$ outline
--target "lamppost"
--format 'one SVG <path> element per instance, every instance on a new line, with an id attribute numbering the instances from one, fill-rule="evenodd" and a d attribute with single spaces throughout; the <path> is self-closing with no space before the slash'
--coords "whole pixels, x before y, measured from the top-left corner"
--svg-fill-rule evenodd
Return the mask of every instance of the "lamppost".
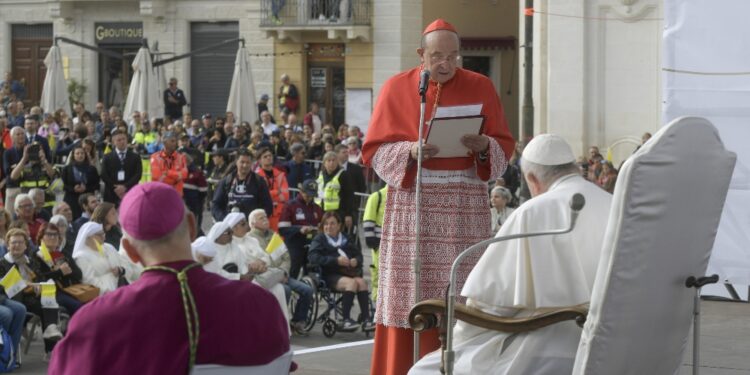
<path id="1" fill-rule="evenodd" d="M 525 41 L 523 47 L 525 48 L 524 55 L 524 94 L 522 112 L 522 120 L 521 139 L 524 140 L 533 136 L 534 126 L 534 107 L 532 95 L 533 57 L 533 17 L 534 13 L 533 6 L 533 0 L 525 0 L 525 6 L 524 13 L 525 17 L 524 34 Z"/>

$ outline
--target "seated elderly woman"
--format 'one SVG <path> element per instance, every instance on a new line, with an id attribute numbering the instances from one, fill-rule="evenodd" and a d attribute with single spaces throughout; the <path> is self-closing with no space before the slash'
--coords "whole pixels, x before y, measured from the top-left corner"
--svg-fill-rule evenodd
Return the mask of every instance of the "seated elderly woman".
<path id="1" fill-rule="evenodd" d="M 246 253 L 247 265 L 248 271 L 253 275 L 253 282 L 272 293 L 276 298 L 288 323 L 289 321 L 289 312 L 287 307 L 285 290 L 284 285 L 288 279 L 289 259 L 285 262 L 281 259 L 274 260 L 259 243 L 258 240 L 248 234 L 250 230 L 247 221 L 242 213 L 230 213 L 225 218 L 223 222 L 231 229 L 233 236 L 231 245 L 233 253 L 239 251 Z M 304 327 L 304 317 L 301 326 L 295 326 L 295 330 Z"/>
<path id="2" fill-rule="evenodd" d="M 71 257 L 67 256 L 61 251 L 62 233 L 56 225 L 52 224 L 44 224 L 40 230 L 37 241 L 40 245 L 38 250 L 35 255 L 39 264 L 39 270 L 42 273 L 38 275 L 40 280 L 47 280 L 52 279 L 57 285 L 56 299 L 59 305 L 65 308 L 71 316 L 83 305 L 77 300 L 63 291 L 62 288 L 81 283 L 82 273 L 75 261 Z"/>
<path id="3" fill-rule="evenodd" d="M 496 186 L 491 190 L 490 199 L 491 205 L 492 229 L 493 233 L 496 233 L 514 210 L 506 205 L 512 200 L 512 196 L 510 190 L 502 186 Z"/>
<path id="4" fill-rule="evenodd" d="M 15 267 L 23 279 L 29 286 L 12 296 L 13 299 L 24 304 L 27 310 L 41 317 L 46 359 L 53 348 L 55 344 L 62 336 L 58 327 L 59 319 L 59 307 L 42 307 L 40 286 L 32 284 L 47 280 L 41 278 L 43 273 L 40 266 L 40 262 L 36 256 L 27 256 L 26 252 L 29 241 L 28 234 L 23 230 L 15 228 L 8 231 L 6 235 L 6 242 L 8 246 L 8 251 L 0 261 L 0 278 L 4 276 Z"/>
<path id="5" fill-rule="evenodd" d="M 112 245 L 104 242 L 105 235 L 101 224 L 93 222 L 87 222 L 80 228 L 73 251 L 73 258 L 82 271 L 82 279 L 83 283 L 91 284 L 99 288 L 101 295 L 114 290 L 120 286 L 127 285 L 127 277 L 132 275 L 131 265 L 124 259 Z"/>
<path id="6" fill-rule="evenodd" d="M 363 277 L 363 258 L 361 250 L 353 241 L 348 239 L 341 231 L 342 221 L 335 212 L 328 212 L 323 215 L 321 223 L 322 233 L 318 234 L 312 241 L 308 255 L 310 264 L 322 266 L 322 277 L 328 287 L 342 293 L 342 310 L 343 320 L 340 324 L 343 331 L 354 330 L 360 325 L 349 317 L 356 294 L 361 312 L 362 329 L 367 330 L 372 329 L 372 323 L 369 316 L 369 302 L 368 287 Z"/>
<path id="7" fill-rule="evenodd" d="M 71 229 L 71 225 L 64 216 L 58 214 L 53 216 L 50 220 L 50 224 L 56 226 L 61 233 L 65 233 L 61 237 L 59 247 L 64 255 L 72 259 L 72 253 L 75 242 L 76 237 L 76 233 Z"/>
<path id="8" fill-rule="evenodd" d="M 45 221 L 34 214 L 34 202 L 28 194 L 18 194 L 14 202 L 14 207 L 17 219 L 17 221 L 21 222 L 26 225 L 30 237 L 32 242 L 36 240 L 39 229 Z"/>

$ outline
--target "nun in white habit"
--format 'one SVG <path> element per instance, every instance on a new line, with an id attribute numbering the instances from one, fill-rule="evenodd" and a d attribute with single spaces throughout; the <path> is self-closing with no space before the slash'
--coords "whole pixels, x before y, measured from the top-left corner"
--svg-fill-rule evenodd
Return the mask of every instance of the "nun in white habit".
<path id="1" fill-rule="evenodd" d="M 204 236 L 203 236 L 196 239 L 191 245 L 193 257 L 207 272 L 218 273 L 219 268 L 214 259 L 217 253 L 215 243 Z"/>
<path id="2" fill-rule="evenodd" d="M 231 230 L 226 223 L 222 221 L 214 224 L 206 237 L 215 249 L 215 255 L 212 262 L 216 264 L 206 271 L 214 272 L 231 280 L 251 280 L 252 276 L 249 272 L 248 267 L 249 259 L 247 254 L 232 247 L 232 242 L 233 238 Z"/>
<path id="3" fill-rule="evenodd" d="M 522 170 L 533 197 L 515 210 L 499 230 L 497 236 L 567 228 L 570 222 L 569 200 L 576 193 L 582 194 L 587 201 L 571 233 L 513 240 L 490 245 L 468 277 L 461 294 L 467 298 L 467 304 L 492 314 L 508 317 L 527 317 L 537 308 L 569 306 L 589 302 L 610 210 L 611 195 L 582 177 L 575 163 L 575 157 L 569 145 L 560 136 L 545 134 L 534 138 L 523 151 L 521 162 Z M 526 333 L 511 334 L 488 330 L 460 321 L 455 325 L 455 357 L 454 374 L 517 374 L 554 375 L 571 373 L 582 330 L 572 321 L 557 324 Z M 427 355 L 410 370 L 409 375 L 438 373 L 440 364 L 440 350 Z"/>
<path id="4" fill-rule="evenodd" d="M 249 235 L 249 226 L 245 217 L 242 213 L 229 213 L 223 221 L 232 231 L 233 236 L 231 244 L 233 251 L 238 251 L 244 253 L 248 260 L 248 270 L 253 276 L 253 282 L 272 293 L 278 300 L 287 322 L 291 319 L 289 313 L 286 303 L 286 294 L 283 284 L 286 280 L 288 274 L 282 269 L 277 267 L 273 267 L 270 256 L 260 245 L 258 240 Z"/>
<path id="5" fill-rule="evenodd" d="M 102 225 L 94 222 L 87 222 L 79 229 L 72 255 L 82 272 L 82 282 L 98 287 L 101 295 L 114 290 L 119 286 L 118 280 L 122 275 L 126 280 L 134 277 L 131 264 L 120 256 L 117 250 L 111 245 L 104 242 L 104 233 Z"/>

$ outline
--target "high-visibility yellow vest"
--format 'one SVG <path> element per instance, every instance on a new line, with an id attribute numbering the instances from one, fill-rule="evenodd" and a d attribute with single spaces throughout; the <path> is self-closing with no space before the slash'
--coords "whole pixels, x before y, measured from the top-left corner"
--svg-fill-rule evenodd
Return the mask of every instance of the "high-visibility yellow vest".
<path id="1" fill-rule="evenodd" d="M 368 198 L 363 216 L 363 221 L 368 222 L 372 222 L 378 227 L 382 226 L 384 216 L 385 202 L 387 195 L 387 185 L 378 191 L 371 194 Z"/>
<path id="2" fill-rule="evenodd" d="M 340 180 L 340 176 L 344 170 L 340 170 L 327 184 L 324 181 L 323 172 L 321 171 L 317 180 L 318 188 L 318 197 L 315 198 L 315 202 L 322 207 L 324 211 L 337 211 L 340 205 L 340 193 L 341 187 Z"/>
<path id="3" fill-rule="evenodd" d="M 24 180 L 19 183 L 19 187 L 27 189 L 37 188 L 46 189 L 49 185 L 49 180 L 47 179 L 41 179 L 41 178 L 38 180 Z"/>
<path id="4" fill-rule="evenodd" d="M 143 183 L 150 182 L 151 180 L 151 168 L 150 159 L 141 159 L 142 167 L 142 176 L 139 182 L 139 183 Z"/>
<path id="5" fill-rule="evenodd" d="M 18 185 L 24 190 L 34 188 L 38 188 L 47 189 L 50 184 L 50 179 L 46 173 L 41 167 L 37 172 L 39 174 L 34 174 L 34 169 L 27 167 L 22 171 L 21 180 Z"/>
<path id="6" fill-rule="evenodd" d="M 134 136 L 133 144 L 142 144 L 144 145 L 154 143 L 158 138 L 158 137 L 157 133 L 153 132 L 145 133 L 141 132 L 137 132 Z"/>

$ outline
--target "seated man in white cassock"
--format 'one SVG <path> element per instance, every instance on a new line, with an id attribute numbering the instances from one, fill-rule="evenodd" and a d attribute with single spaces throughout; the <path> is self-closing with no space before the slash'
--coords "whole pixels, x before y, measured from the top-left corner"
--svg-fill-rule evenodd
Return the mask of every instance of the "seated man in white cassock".
<path id="1" fill-rule="evenodd" d="M 576 193 L 582 194 L 586 201 L 573 230 L 567 234 L 518 239 L 491 244 L 470 274 L 461 294 L 467 298 L 467 305 L 495 315 L 507 317 L 526 317 L 538 308 L 569 306 L 589 302 L 610 210 L 611 195 L 582 177 L 576 164 L 574 155 L 569 145 L 560 136 L 545 134 L 534 138 L 522 152 L 521 169 L 533 197 L 515 210 L 501 228 L 497 236 L 568 228 L 570 221 L 570 199 Z M 571 374 L 581 331 L 574 321 L 560 323 L 529 332 L 512 334 L 489 330 L 460 321 L 455 326 L 454 344 L 455 358 L 454 374 Z M 426 356 L 413 367 L 409 374 L 439 374 L 442 353 L 438 350 Z"/>

